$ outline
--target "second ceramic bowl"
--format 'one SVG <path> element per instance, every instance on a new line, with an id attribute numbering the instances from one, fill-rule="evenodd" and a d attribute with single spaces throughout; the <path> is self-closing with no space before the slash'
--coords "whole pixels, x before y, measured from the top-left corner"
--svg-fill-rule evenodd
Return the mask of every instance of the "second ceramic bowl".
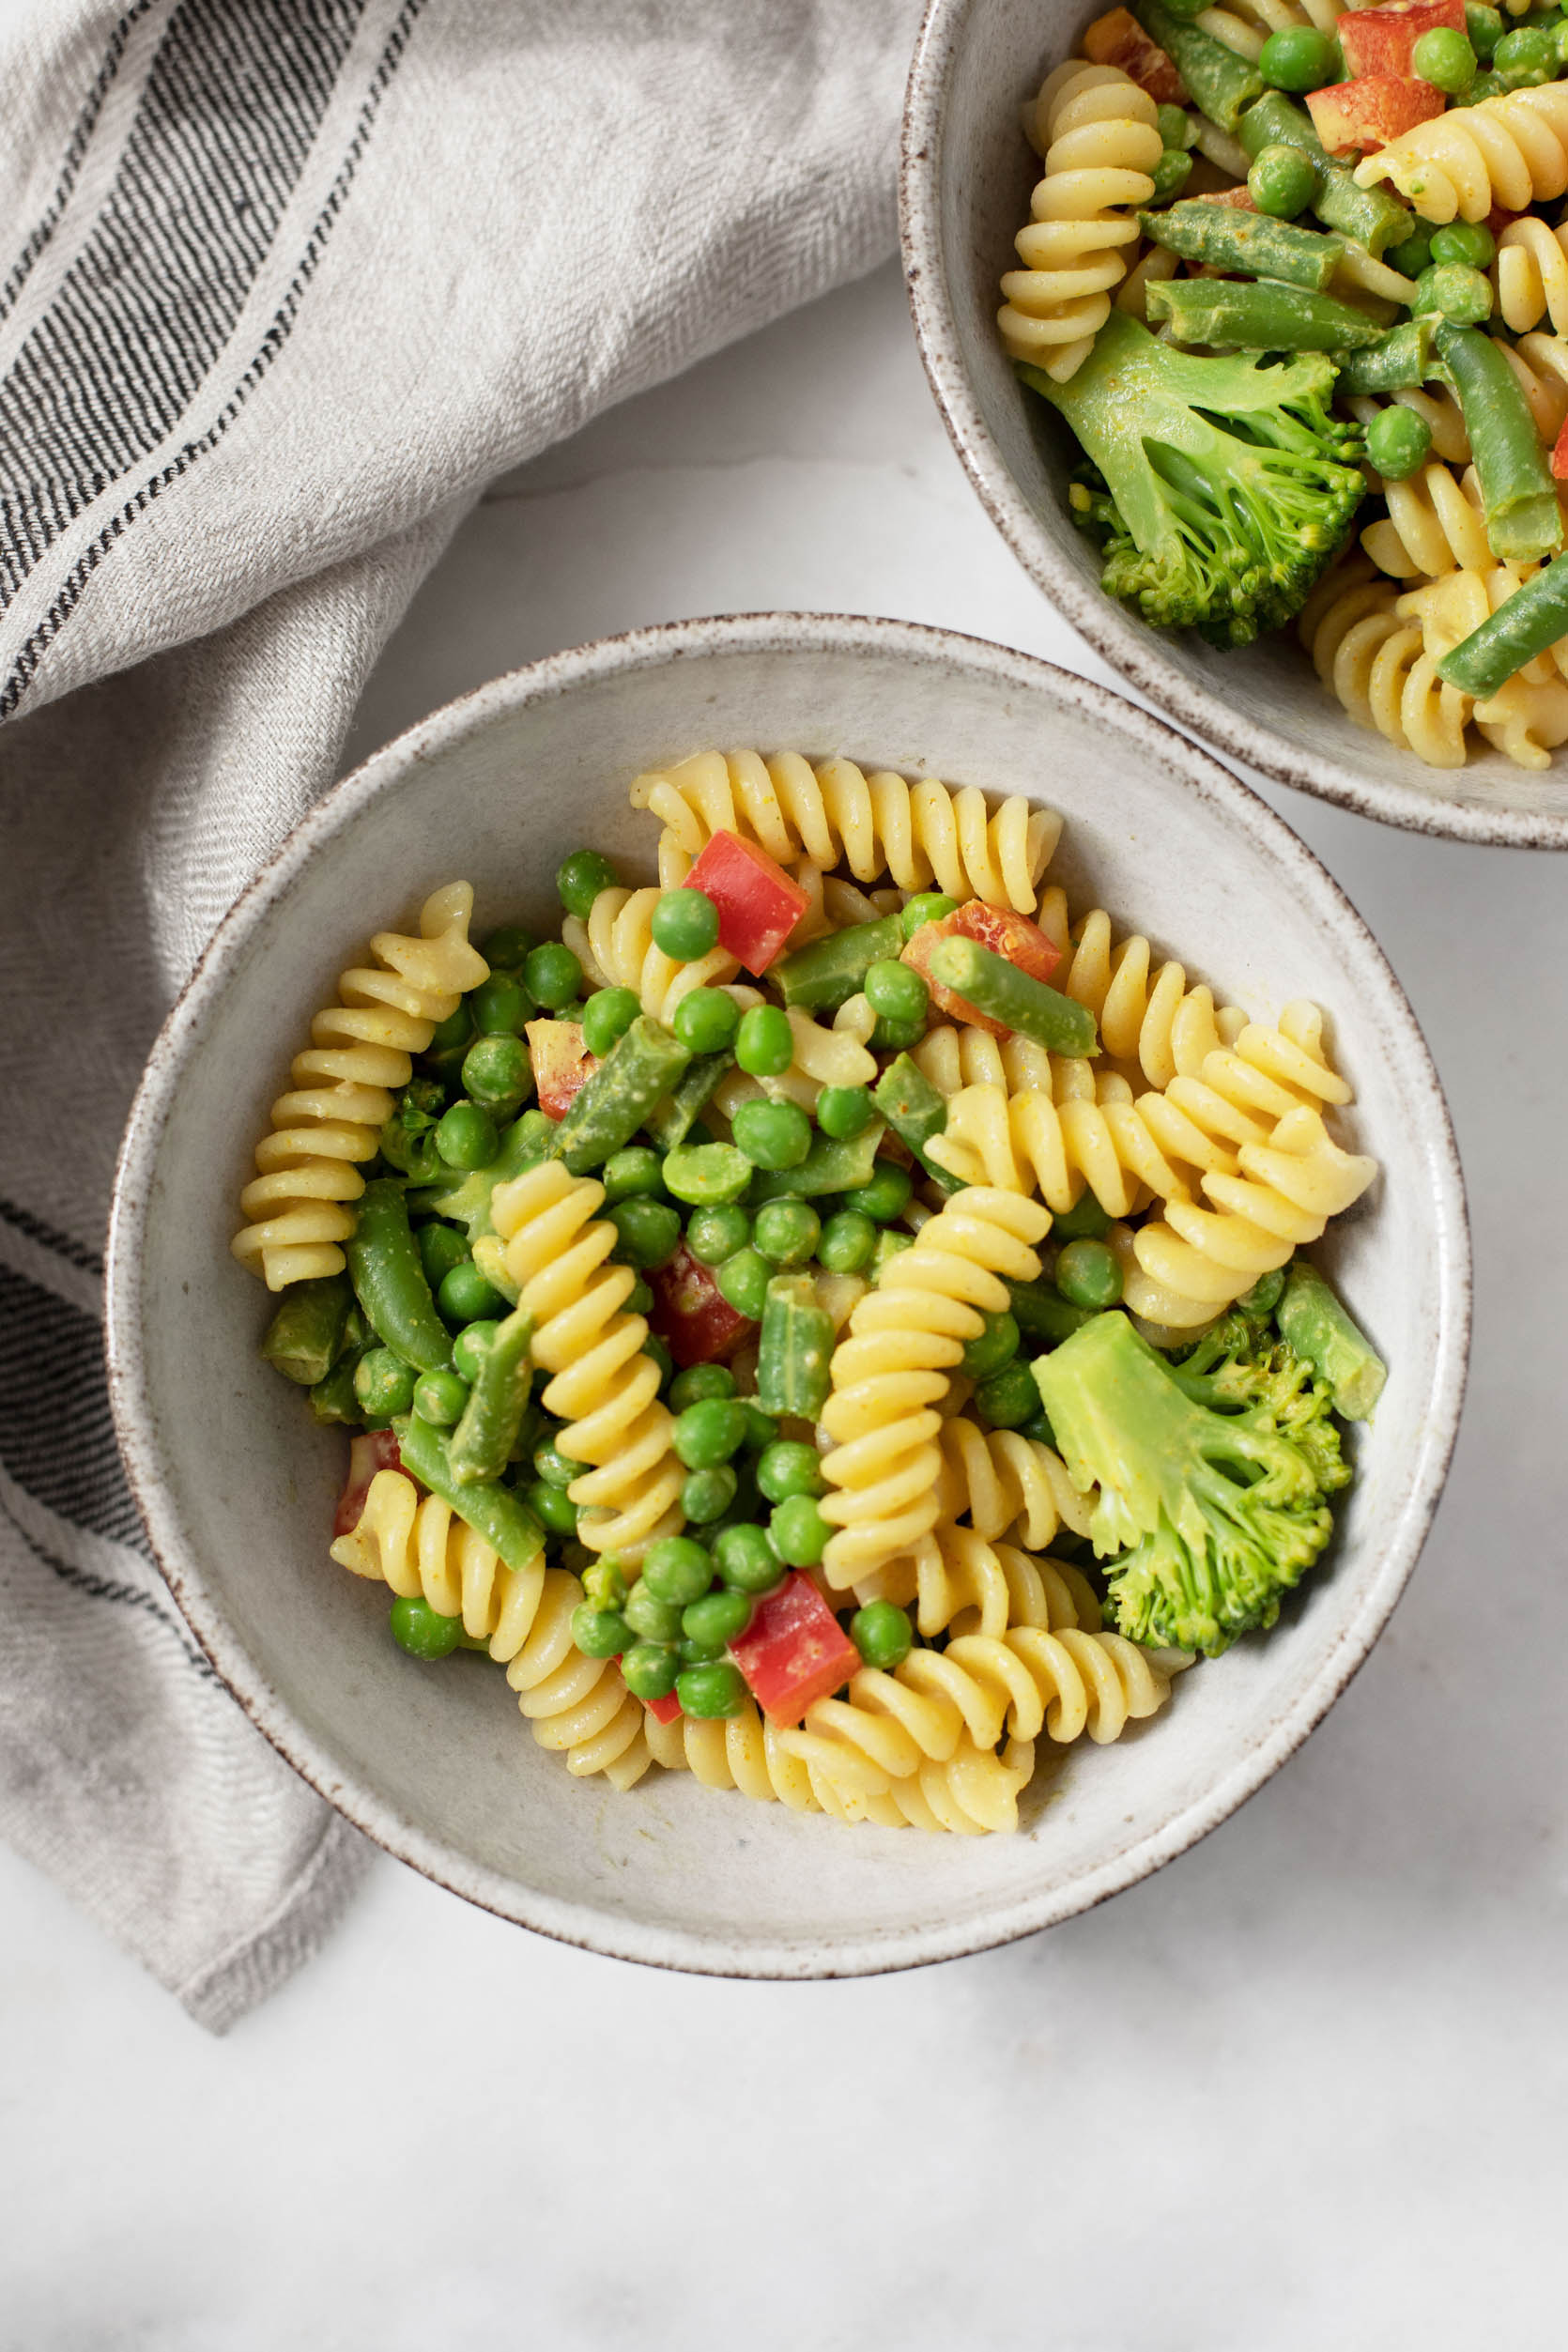
<path id="1" fill-rule="evenodd" d="M 1482 743 L 1461 771 L 1437 771 L 1353 723 L 1322 685 L 1291 630 L 1239 652 L 1219 653 L 1191 632 L 1155 631 L 1099 588 L 1099 553 L 1068 517 L 1066 484 L 1080 453 L 1064 424 L 1019 383 L 995 331 L 1002 271 L 1016 265 L 1012 239 L 1026 219 L 1039 164 L 1020 131 L 1019 109 L 1052 68 L 1072 54 L 1096 9 L 1089 0 L 930 0 L 912 69 L 905 118 L 899 196 L 904 258 L 917 339 L 938 406 L 976 491 L 1013 551 L 1053 604 L 1137 693 L 1224 754 L 1279 781 L 1399 826 L 1470 841 L 1568 849 L 1568 747 L 1541 774 L 1525 771 Z"/>

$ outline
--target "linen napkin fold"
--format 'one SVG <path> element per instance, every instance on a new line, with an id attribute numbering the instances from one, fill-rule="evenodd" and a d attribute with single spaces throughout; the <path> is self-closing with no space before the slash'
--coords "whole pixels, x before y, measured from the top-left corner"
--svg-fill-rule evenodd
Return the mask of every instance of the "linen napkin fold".
<path id="1" fill-rule="evenodd" d="M 8 129 L 0 170 L 0 983 L 7 1006 L 0 1161 L 0 1825 L 215 2031 L 229 2025 L 313 1951 L 351 1888 L 364 1846 L 264 1745 L 199 1654 L 158 1576 L 119 1470 L 101 1366 L 101 1237 L 118 1132 L 155 1030 L 218 919 L 332 776 L 362 681 L 482 485 L 623 399 L 880 261 L 893 245 L 896 127 L 917 0 L 22 0 L 0 22 Z"/>

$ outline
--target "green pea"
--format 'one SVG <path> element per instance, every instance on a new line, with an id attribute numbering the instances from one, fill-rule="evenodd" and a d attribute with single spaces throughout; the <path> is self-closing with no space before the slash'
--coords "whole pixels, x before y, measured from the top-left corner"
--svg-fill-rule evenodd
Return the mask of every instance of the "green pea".
<path id="1" fill-rule="evenodd" d="M 1276 144 L 1263 147 L 1248 173 L 1246 186 L 1259 212 L 1291 221 L 1314 201 L 1317 183 L 1316 169 L 1308 154 L 1298 146 Z"/>
<path id="2" fill-rule="evenodd" d="M 806 1113 L 791 1101 L 750 1100 L 739 1106 L 731 1122 L 735 1144 L 754 1166 L 768 1171 L 788 1170 L 801 1165 L 808 1154 L 811 1139 L 811 1123 Z"/>
<path id="3" fill-rule="evenodd" d="M 625 1312 L 650 1315 L 654 1304 L 654 1294 L 647 1281 L 639 1275 L 625 1300 Z"/>
<path id="4" fill-rule="evenodd" d="M 563 910 L 581 920 L 586 920 L 595 899 L 602 890 L 615 885 L 618 877 L 608 859 L 594 850 L 581 849 L 569 855 L 558 869 L 555 883 Z"/>
<path id="5" fill-rule="evenodd" d="M 816 1448 L 800 1440 L 776 1440 L 765 1448 L 758 1460 L 756 1473 L 760 1492 L 772 1503 L 779 1503 L 800 1495 L 818 1499 L 825 1489 Z"/>
<path id="6" fill-rule="evenodd" d="M 882 1018 L 897 1022 L 924 1021 L 929 1002 L 929 990 L 921 975 L 911 966 L 894 959 L 882 959 L 869 965 L 862 987 L 872 1011 Z"/>
<path id="7" fill-rule="evenodd" d="M 693 1405 L 709 1399 L 732 1397 L 735 1390 L 734 1376 L 725 1365 L 702 1363 L 688 1368 L 678 1375 L 669 1391 L 669 1404 L 671 1411 L 678 1415 Z"/>
<path id="8" fill-rule="evenodd" d="M 494 973 L 470 992 L 469 1002 L 476 1030 L 482 1035 L 501 1034 L 519 1035 L 536 1009 L 526 989 L 514 975 Z"/>
<path id="9" fill-rule="evenodd" d="M 650 1545 L 644 1560 L 640 1589 L 646 1589 L 659 1602 L 682 1608 L 704 1595 L 713 1581 L 714 1562 L 706 1547 L 690 1538 L 679 1536 L 663 1538 Z"/>
<path id="10" fill-rule="evenodd" d="M 1123 1290 L 1122 1269 L 1115 1252 L 1101 1240 L 1081 1239 L 1070 1242 L 1058 1255 L 1053 1280 L 1059 1294 L 1072 1305 L 1099 1310 L 1114 1307 L 1120 1301 Z"/>
<path id="11" fill-rule="evenodd" d="M 785 1568 L 767 1532 L 756 1524 L 743 1524 L 727 1527 L 715 1538 L 713 1558 L 724 1585 L 752 1596 L 772 1591 L 784 1577 Z"/>
<path id="12" fill-rule="evenodd" d="M 906 1659 L 914 1644 L 914 1633 L 907 1612 L 887 1600 L 876 1600 L 856 1610 L 851 1621 L 849 1632 L 866 1666 L 887 1671 Z"/>
<path id="13" fill-rule="evenodd" d="M 581 1022 L 584 1048 L 600 1060 L 608 1054 L 616 1043 L 640 1014 L 640 1002 L 635 991 L 624 988 L 607 988 L 597 991 L 587 999 L 583 1008 Z"/>
<path id="14" fill-rule="evenodd" d="M 871 1047 L 877 1051 L 905 1051 L 918 1043 L 924 1035 L 925 1025 L 924 1017 L 906 1020 L 892 1019 L 885 1016 L 878 1016 L 870 1041 Z"/>
<path id="15" fill-rule="evenodd" d="M 980 1420 L 992 1427 L 1007 1428 L 1020 1427 L 1039 1410 L 1039 1393 L 1027 1364 L 1016 1359 L 1013 1362 L 976 1389 L 973 1402 Z"/>
<path id="16" fill-rule="evenodd" d="M 673 1651 L 648 1641 L 637 1643 L 622 1655 L 621 1671 L 627 1687 L 636 1698 L 646 1702 L 663 1699 L 675 1689 L 679 1666 Z"/>
<path id="17" fill-rule="evenodd" d="M 844 1275 L 862 1272 L 869 1263 L 876 1242 L 877 1229 L 874 1223 L 862 1213 L 854 1210 L 841 1210 L 833 1215 L 822 1227 L 818 1246 L 819 1262 L 828 1270 Z"/>
<path id="18" fill-rule="evenodd" d="M 676 1677 L 675 1691 L 684 1714 L 695 1720 L 707 1720 L 731 1717 L 741 1713 L 747 1703 L 747 1688 L 738 1668 L 729 1661 L 721 1660 L 712 1663 L 688 1666 Z"/>
<path id="19" fill-rule="evenodd" d="M 449 1656 L 457 1648 L 463 1628 L 461 1615 L 448 1617 L 438 1612 L 421 1596 L 399 1596 L 391 1604 L 390 1623 L 393 1639 L 409 1654 L 424 1661 Z"/>
<path id="20" fill-rule="evenodd" d="M 680 1219 L 676 1209 L 668 1203 L 644 1196 L 635 1196 L 614 1204 L 607 1212 L 607 1222 L 615 1226 L 620 1238 L 615 1254 L 639 1271 L 653 1271 L 669 1262 L 681 1239 Z"/>
<path id="21" fill-rule="evenodd" d="M 569 1537 L 576 1534 L 578 1523 L 578 1510 L 562 1489 L 541 1479 L 533 1481 L 524 1491 L 524 1498 L 547 1532 L 560 1537 Z"/>
<path id="22" fill-rule="evenodd" d="M 1157 123 L 1163 149 L 1184 151 L 1191 146 L 1195 127 L 1184 108 L 1172 103 L 1161 103 L 1157 108 Z"/>
<path id="23" fill-rule="evenodd" d="M 598 1173 L 607 1202 L 611 1206 L 629 1198 L 659 1195 L 664 1191 L 661 1156 L 650 1146 L 629 1145 L 612 1155 Z"/>
<path id="24" fill-rule="evenodd" d="M 753 1168 L 734 1144 L 708 1142 L 680 1145 L 667 1153 L 663 1164 L 663 1180 L 667 1189 L 678 1199 L 693 1206 L 719 1206 L 736 1202 L 751 1181 Z"/>
<path id="25" fill-rule="evenodd" d="M 1385 480 L 1401 481 L 1415 473 L 1425 461 L 1431 446 L 1431 430 L 1424 419 L 1397 403 L 1378 411 L 1367 427 L 1367 460 Z"/>
<path id="26" fill-rule="evenodd" d="M 1510 88 L 1538 86 L 1555 79 L 1560 62 L 1557 28 L 1540 25 L 1517 28 L 1505 34 L 1496 46 L 1492 60 L 1493 68 L 1503 76 Z"/>
<path id="27" fill-rule="evenodd" d="M 678 1457 L 685 1468 L 696 1470 L 712 1468 L 730 1461 L 742 1446 L 746 1433 L 746 1420 L 745 1403 L 732 1396 L 706 1398 L 686 1406 L 676 1418 L 670 1439 Z"/>
<path id="28" fill-rule="evenodd" d="M 533 1468 L 537 1476 L 557 1488 L 564 1490 L 581 1474 L 587 1466 L 562 1453 L 552 1438 L 536 1448 L 533 1456 Z"/>
<path id="29" fill-rule="evenodd" d="M 1480 4 L 1480 0 L 1466 0 L 1465 16 L 1469 44 L 1481 61 L 1489 63 L 1503 35 L 1504 27 L 1500 11 L 1494 7 Z"/>
<path id="30" fill-rule="evenodd" d="M 734 998 L 722 989 L 699 988 L 683 996 L 675 1010 L 671 1025 L 678 1041 L 695 1055 L 727 1052 L 734 1045 L 742 1015 Z"/>
<path id="31" fill-rule="evenodd" d="M 509 1303 L 488 1282 L 469 1259 L 454 1265 L 440 1282 L 436 1298 L 443 1318 L 455 1329 L 476 1321 L 500 1318 L 508 1310 Z"/>
<path id="32" fill-rule="evenodd" d="M 747 1427 L 745 1444 L 747 1452 L 760 1453 L 777 1437 L 777 1423 L 776 1419 L 762 1410 L 754 1398 L 746 1398 Z"/>
<path id="33" fill-rule="evenodd" d="M 472 1101 L 463 1100 L 453 1104 L 443 1115 L 435 1130 L 435 1140 L 441 1158 L 450 1166 L 469 1171 L 487 1167 L 497 1157 L 500 1143 L 496 1124 L 487 1112 Z"/>
<path id="34" fill-rule="evenodd" d="M 714 1591 L 689 1606 L 683 1614 L 683 1632 L 686 1639 L 706 1644 L 715 1643 L 721 1650 L 743 1634 L 750 1622 L 754 1606 L 750 1597 L 737 1590 Z"/>
<path id="35" fill-rule="evenodd" d="M 1289 26 L 1268 37 L 1257 58 L 1257 69 L 1267 85 L 1294 93 L 1308 93 L 1328 85 L 1334 79 L 1334 42 L 1312 26 Z"/>
<path id="36" fill-rule="evenodd" d="M 493 974 L 499 971 L 515 975 L 520 970 L 534 943 L 530 934 L 517 925 L 500 926 L 485 937 L 480 951 Z"/>
<path id="37" fill-rule="evenodd" d="M 769 1518 L 769 1532 L 778 1556 L 791 1566 L 801 1567 L 819 1565 L 833 1530 L 814 1498 L 799 1493 L 776 1505 Z"/>
<path id="38" fill-rule="evenodd" d="M 629 1646 L 629 1630 L 623 1615 L 618 1610 L 596 1607 L 585 1602 L 574 1610 L 571 1621 L 572 1637 L 576 1648 L 584 1656 L 600 1659 L 621 1655 Z"/>
<path id="39" fill-rule="evenodd" d="M 416 1229 L 415 1239 L 425 1276 L 433 1290 L 438 1289 L 441 1282 L 453 1267 L 466 1261 L 469 1254 L 469 1248 L 461 1234 L 453 1226 L 433 1220 Z"/>
<path id="40" fill-rule="evenodd" d="M 817 1212 L 807 1202 L 784 1199 L 764 1204 L 757 1211 L 753 1231 L 753 1245 L 775 1268 L 786 1268 L 805 1265 L 815 1254 L 822 1228 Z"/>
<path id="41" fill-rule="evenodd" d="M 714 1268 L 745 1248 L 750 1239 L 751 1222 L 746 1212 L 734 1203 L 697 1207 L 688 1222 L 685 1236 L 687 1249 L 700 1263 Z"/>
<path id="42" fill-rule="evenodd" d="M 869 1090 L 864 1086 L 823 1086 L 816 1106 L 816 1121 L 822 1132 L 833 1139 L 850 1141 L 861 1134 L 871 1121 L 874 1108 Z"/>
<path id="43" fill-rule="evenodd" d="M 1053 1431 L 1048 1418 L 1041 1411 L 1021 1425 L 1022 1434 L 1029 1439 L 1048 1445 L 1053 1452 L 1059 1452 Z M 1058 1544 L 1066 1542 L 1068 1531 L 1061 1528 L 1053 1541 Z"/>
<path id="44" fill-rule="evenodd" d="M 666 1388 L 674 1376 L 675 1368 L 673 1358 L 667 1345 L 656 1334 L 650 1332 L 642 1345 L 641 1351 L 658 1365 L 662 1388 Z"/>
<path id="45" fill-rule="evenodd" d="M 1431 237 L 1431 260 L 1438 264 L 1458 264 L 1483 270 L 1491 265 L 1497 254 L 1497 241 L 1485 223 L 1460 221 L 1437 229 Z"/>
<path id="46" fill-rule="evenodd" d="M 392 1349 L 383 1346 L 371 1349 L 359 1359 L 352 1374 L 355 1397 L 366 1414 L 374 1418 L 387 1419 L 410 1410 L 419 1376 L 416 1368 L 406 1363 Z"/>
<path id="47" fill-rule="evenodd" d="M 470 1324 L 461 1330 L 453 1344 L 453 1365 L 460 1376 L 471 1383 L 477 1376 L 481 1363 L 492 1345 L 499 1324 L 495 1319 L 483 1319 Z"/>
<path id="48" fill-rule="evenodd" d="M 772 1004 L 749 1007 L 741 1018 L 734 1040 L 735 1057 L 742 1070 L 759 1079 L 781 1075 L 790 1068 L 793 1056 L 793 1038 L 786 1012 Z"/>
<path id="49" fill-rule="evenodd" d="M 1070 1209 L 1053 1220 L 1052 1234 L 1053 1238 L 1062 1241 L 1083 1237 L 1101 1238 L 1111 1226 L 1112 1219 L 1092 1191 L 1086 1187 Z"/>
<path id="50" fill-rule="evenodd" d="M 1017 1356 L 1021 1340 L 1019 1326 L 1011 1314 L 1005 1310 L 998 1313 L 985 1313 L 983 1332 L 965 1345 L 961 1361 L 961 1370 L 973 1380 L 983 1383 L 997 1375 Z"/>
<path id="51" fill-rule="evenodd" d="M 885 1224 L 903 1212 L 913 1194 L 913 1179 L 908 1171 L 887 1160 L 878 1164 L 869 1184 L 843 1194 L 844 1207 L 880 1224 Z"/>
<path id="52" fill-rule="evenodd" d="M 1490 282 L 1481 271 L 1464 265 L 1433 263 L 1420 276 L 1409 306 L 1413 315 L 1437 315 L 1459 326 L 1477 326 L 1491 315 L 1494 297 Z"/>
<path id="53" fill-rule="evenodd" d="M 914 937 L 915 931 L 928 923 L 941 920 L 957 910 L 959 901 L 944 894 L 933 892 L 917 893 L 905 903 L 900 919 L 904 938 L 906 942 Z"/>
<path id="54" fill-rule="evenodd" d="M 523 981 L 541 1007 L 559 1013 L 577 996 L 583 985 L 582 968 L 576 955 L 561 942 L 545 942 L 530 951 L 523 969 Z"/>
<path id="55" fill-rule="evenodd" d="M 650 925 L 654 945 L 675 962 L 687 963 L 699 961 L 717 945 L 720 917 L 715 903 L 699 889 L 681 888 L 663 892 L 653 907 Z"/>
<path id="56" fill-rule="evenodd" d="M 469 1393 L 469 1385 L 454 1373 L 439 1370 L 423 1375 L 417 1383 L 412 1396 L 412 1409 L 419 1418 L 436 1427 L 453 1427 L 460 1420 Z"/>
<path id="57" fill-rule="evenodd" d="M 488 1114 L 510 1117 L 532 1090 L 531 1060 L 524 1042 L 515 1037 L 496 1034 L 478 1038 L 469 1051 L 461 1065 L 461 1079 L 468 1099 Z"/>
<path id="58" fill-rule="evenodd" d="M 720 1295 L 735 1312 L 754 1321 L 761 1320 L 774 1269 L 754 1248 L 746 1247 L 722 1262 L 716 1271 L 715 1280 Z"/>
<path id="59" fill-rule="evenodd" d="M 660 1598 L 648 1585 L 645 1576 L 633 1587 L 623 1610 L 627 1625 L 640 1639 L 673 1643 L 680 1636 L 681 1607 Z"/>
<path id="60" fill-rule="evenodd" d="M 677 1648 L 677 1655 L 682 1668 L 715 1662 L 724 1657 L 726 1644 L 720 1640 L 683 1637 Z"/>
<path id="61" fill-rule="evenodd" d="M 1411 52 L 1411 71 L 1449 96 L 1457 96 L 1468 88 L 1477 71 L 1477 54 L 1466 36 L 1454 28 L 1439 27 L 1419 36 Z"/>
<path id="62" fill-rule="evenodd" d="M 1411 279 L 1418 279 L 1430 263 L 1433 230 L 1430 224 L 1417 222 L 1409 235 L 1402 242 L 1385 252 L 1384 260 L 1398 272 Z"/>
<path id="63" fill-rule="evenodd" d="M 684 1481 L 681 1489 L 681 1508 L 689 1524 L 706 1527 L 725 1516 L 736 1500 L 739 1483 L 735 1471 L 726 1464 L 715 1468 L 692 1471 Z"/>
<path id="64" fill-rule="evenodd" d="M 435 1027 L 426 1053 L 435 1057 L 445 1058 L 466 1048 L 474 1034 L 471 1016 L 466 1000 L 461 1002 L 452 1014 Z"/>

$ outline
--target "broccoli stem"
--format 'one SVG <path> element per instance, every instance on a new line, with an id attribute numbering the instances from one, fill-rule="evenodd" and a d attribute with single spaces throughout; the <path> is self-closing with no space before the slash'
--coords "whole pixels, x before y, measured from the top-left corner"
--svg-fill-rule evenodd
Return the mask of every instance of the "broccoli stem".
<path id="1" fill-rule="evenodd" d="M 1388 1370 L 1321 1273 L 1312 1265 L 1299 1261 L 1293 1265 L 1275 1316 L 1282 1335 L 1298 1355 L 1304 1359 L 1329 1386 L 1337 1410 L 1347 1420 L 1369 1420 L 1385 1385 Z"/>

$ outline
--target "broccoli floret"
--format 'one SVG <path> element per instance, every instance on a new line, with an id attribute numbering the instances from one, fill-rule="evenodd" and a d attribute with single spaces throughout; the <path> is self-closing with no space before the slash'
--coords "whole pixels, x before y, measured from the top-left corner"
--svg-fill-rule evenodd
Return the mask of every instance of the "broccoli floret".
<path id="1" fill-rule="evenodd" d="M 1081 1488 L 1099 1487 L 1089 1528 L 1097 1555 L 1108 1561 L 1109 1610 L 1118 1631 L 1138 1642 L 1220 1653 L 1242 1634 L 1274 1624 L 1283 1594 L 1299 1581 L 1328 1543 L 1333 1523 L 1325 1498 L 1347 1481 L 1326 1395 L 1306 1365 L 1253 1318 L 1230 1316 L 1180 1364 L 1171 1364 L 1142 1338 L 1124 1314 L 1099 1314 L 1033 1368 L 1068 1472 Z"/>
<path id="2" fill-rule="evenodd" d="M 1102 496 L 1077 483 L 1071 496 L 1081 517 L 1105 532 L 1103 586 L 1158 625 L 1191 624 L 1217 646 L 1238 647 L 1292 619 L 1343 545 L 1366 484 L 1360 468 L 1365 441 L 1360 428 L 1330 413 L 1336 366 L 1324 353 L 1298 353 L 1266 363 L 1260 354 L 1203 357 L 1159 341 L 1136 320 L 1114 308 L 1086 360 L 1064 384 L 1023 363 L 1019 375 L 1065 416 L 1104 484 Z"/>

